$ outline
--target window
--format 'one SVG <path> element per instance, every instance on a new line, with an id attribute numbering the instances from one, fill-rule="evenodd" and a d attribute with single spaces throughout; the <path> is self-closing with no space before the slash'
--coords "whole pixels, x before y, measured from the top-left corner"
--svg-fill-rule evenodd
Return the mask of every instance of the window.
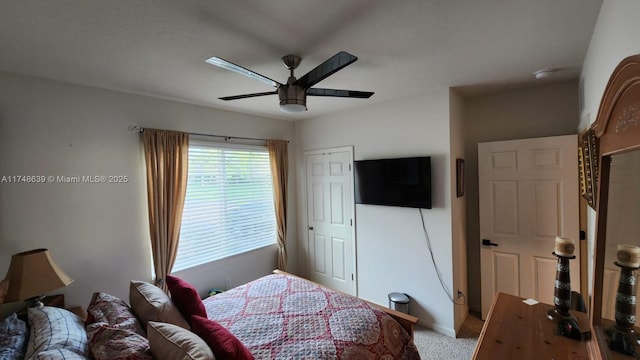
<path id="1" fill-rule="evenodd" d="M 188 181 L 177 256 L 173 271 L 177 271 L 270 245 L 276 244 L 276 226 L 269 158 L 267 147 L 222 144 L 209 142 L 190 141 L 189 156 Z"/>

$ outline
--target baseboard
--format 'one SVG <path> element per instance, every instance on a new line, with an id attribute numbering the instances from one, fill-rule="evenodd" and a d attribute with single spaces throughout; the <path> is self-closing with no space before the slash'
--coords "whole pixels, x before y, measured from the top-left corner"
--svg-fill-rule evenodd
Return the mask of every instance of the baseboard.
<path id="1" fill-rule="evenodd" d="M 453 338 L 457 337 L 456 336 L 456 332 L 455 329 L 450 327 L 446 327 L 436 324 L 419 320 L 418 323 L 421 326 L 428 328 L 437 332 Z"/>

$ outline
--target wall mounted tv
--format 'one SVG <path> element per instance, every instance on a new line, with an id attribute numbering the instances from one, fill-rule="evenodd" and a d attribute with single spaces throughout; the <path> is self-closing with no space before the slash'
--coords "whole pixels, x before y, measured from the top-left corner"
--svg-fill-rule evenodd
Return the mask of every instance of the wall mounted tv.
<path id="1" fill-rule="evenodd" d="M 431 188 L 431 174 L 430 157 L 409 157 L 407 158 L 398 158 L 354 161 L 355 177 L 355 203 L 360 204 L 367 204 L 420 208 L 430 209 L 432 205 Z"/>

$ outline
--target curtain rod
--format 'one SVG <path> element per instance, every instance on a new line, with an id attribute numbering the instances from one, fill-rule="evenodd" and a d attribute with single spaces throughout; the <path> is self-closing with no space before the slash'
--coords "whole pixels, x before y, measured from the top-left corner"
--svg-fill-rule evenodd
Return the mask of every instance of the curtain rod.
<path id="1" fill-rule="evenodd" d="M 189 135 L 208 137 L 212 137 L 223 138 L 225 142 L 226 141 L 229 141 L 235 139 L 242 140 L 263 141 L 267 141 L 268 139 L 261 138 L 243 137 L 232 136 L 222 135 L 210 134 L 200 133 L 196 133 L 188 132 Z M 145 129 L 145 128 L 138 126 L 131 126 L 129 129 L 134 132 L 143 133 Z M 289 143 L 288 139 L 286 142 Z"/>

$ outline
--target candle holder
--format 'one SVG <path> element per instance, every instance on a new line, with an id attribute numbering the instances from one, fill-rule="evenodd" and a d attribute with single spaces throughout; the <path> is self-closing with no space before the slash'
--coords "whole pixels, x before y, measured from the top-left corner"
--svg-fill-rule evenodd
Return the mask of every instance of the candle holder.
<path id="1" fill-rule="evenodd" d="M 555 252 L 551 253 L 558 258 L 556 273 L 556 277 L 554 289 L 554 308 L 547 311 L 547 318 L 557 323 L 560 334 L 561 335 L 579 340 L 582 338 L 580 329 L 578 327 L 578 323 L 577 318 L 570 313 L 571 305 L 571 294 L 570 271 L 569 260 L 575 259 L 576 255 L 560 255 Z"/>
<path id="2" fill-rule="evenodd" d="M 635 354 L 635 346 L 640 344 L 638 334 L 635 330 L 636 314 L 636 280 L 634 271 L 640 268 L 640 267 L 631 267 L 617 261 L 613 263 L 621 269 L 616 297 L 615 310 L 615 324 L 607 327 L 605 331 L 610 340 L 609 345 L 612 350 L 626 354 L 631 355 Z"/>

